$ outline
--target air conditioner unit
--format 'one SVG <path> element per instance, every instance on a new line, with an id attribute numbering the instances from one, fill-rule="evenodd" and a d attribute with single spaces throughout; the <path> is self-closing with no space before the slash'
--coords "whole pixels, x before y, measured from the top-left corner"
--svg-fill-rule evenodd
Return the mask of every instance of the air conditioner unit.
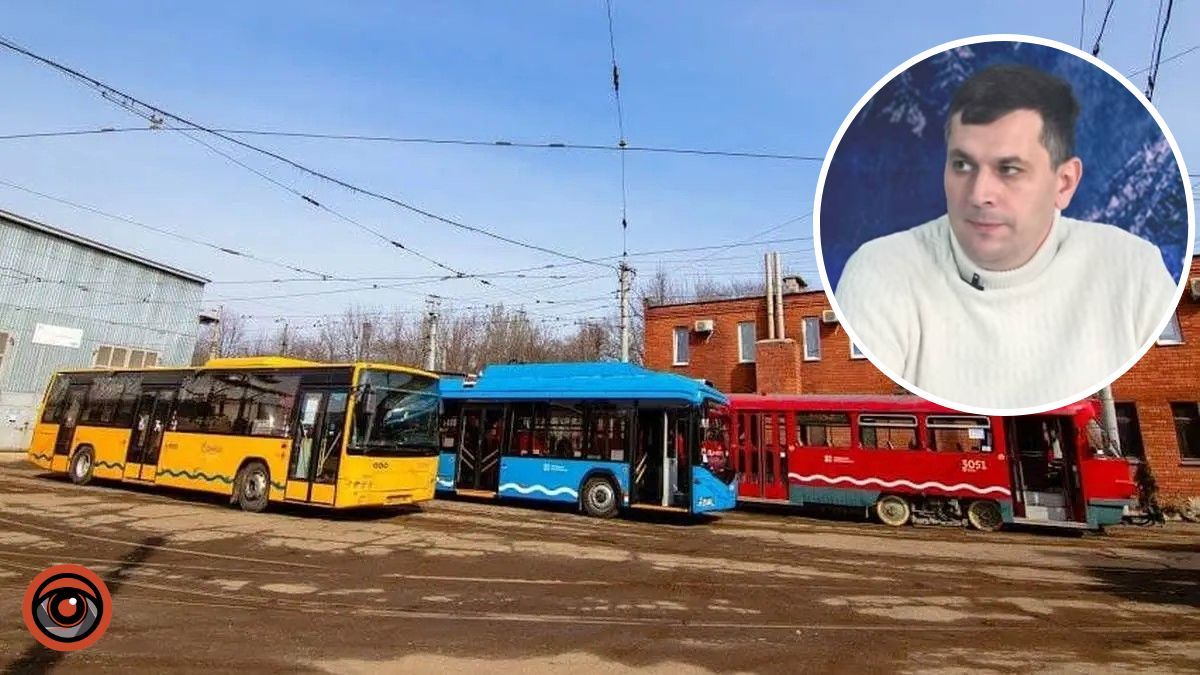
<path id="1" fill-rule="evenodd" d="M 695 321 L 694 328 L 695 332 L 702 333 L 710 333 L 714 331 L 715 327 L 715 321 L 711 319 L 703 319 Z"/>
<path id="2" fill-rule="evenodd" d="M 1200 300 L 1200 277 L 1190 279 L 1189 284 L 1190 293 L 1193 300 Z"/>
<path id="3" fill-rule="evenodd" d="M 836 314 L 832 309 L 822 310 L 822 323 L 829 324 L 838 323 L 838 318 Z"/>

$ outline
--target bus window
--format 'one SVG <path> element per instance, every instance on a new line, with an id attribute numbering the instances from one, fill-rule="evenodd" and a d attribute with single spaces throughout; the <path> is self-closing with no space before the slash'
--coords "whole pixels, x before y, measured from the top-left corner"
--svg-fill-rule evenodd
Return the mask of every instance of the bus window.
<path id="1" fill-rule="evenodd" d="M 628 437 L 628 427 L 630 410 L 618 408 L 614 409 L 597 407 L 592 409 L 591 418 L 591 425 L 590 444 L 588 450 L 588 458 L 598 460 L 624 461 Z"/>
<path id="2" fill-rule="evenodd" d="M 860 443 L 862 448 L 896 449 L 917 449 L 919 445 L 917 439 L 917 425 L 915 416 L 909 415 L 860 415 L 858 420 Z"/>
<path id="3" fill-rule="evenodd" d="M 245 384 L 245 415 L 249 423 L 249 434 L 255 436 L 280 437 L 290 437 L 290 423 L 300 376 L 265 372 L 248 374 Z"/>
<path id="4" fill-rule="evenodd" d="M 811 412 L 796 413 L 797 442 L 801 446 L 826 447 L 840 447 L 847 448 L 851 446 L 851 431 L 849 417 L 846 413 Z"/>
<path id="5" fill-rule="evenodd" d="M 547 433 L 546 407 L 542 404 L 532 403 L 518 403 L 512 405 L 512 415 L 513 425 L 511 437 L 508 447 L 508 454 L 520 456 L 543 456 L 548 454 L 549 443 Z"/>
<path id="6" fill-rule="evenodd" d="M 936 416 L 930 415 L 926 421 L 929 448 L 933 450 L 947 452 L 990 452 L 992 448 L 992 436 L 989 418 L 980 416 Z"/>
<path id="7" fill-rule="evenodd" d="M 553 403 L 550 407 L 548 430 L 550 455 L 560 458 L 574 458 L 582 456 L 583 442 L 583 417 L 581 409 Z"/>
<path id="8" fill-rule="evenodd" d="M 71 384 L 71 375 L 59 374 L 54 379 L 45 399 L 42 422 L 48 424 L 57 424 L 61 422 L 66 396 Z"/>

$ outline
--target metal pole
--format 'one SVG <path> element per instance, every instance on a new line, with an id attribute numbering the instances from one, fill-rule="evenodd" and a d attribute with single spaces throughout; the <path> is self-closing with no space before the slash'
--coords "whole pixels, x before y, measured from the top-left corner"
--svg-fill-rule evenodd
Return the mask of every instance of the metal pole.
<path id="1" fill-rule="evenodd" d="M 623 261 L 619 268 L 620 318 L 621 340 L 621 362 L 630 362 L 630 349 L 631 335 L 629 298 L 630 292 L 630 282 L 633 270 Z"/>
<path id="2" fill-rule="evenodd" d="M 776 338 L 781 340 L 785 339 L 785 322 L 783 300 L 781 255 L 777 252 L 772 252 L 774 273 L 773 280 L 775 293 L 776 315 L 777 326 L 776 329 Z"/>
<path id="3" fill-rule="evenodd" d="M 1102 405 L 1102 416 L 1103 426 L 1113 448 L 1117 451 L 1118 455 L 1121 454 L 1121 449 L 1115 404 L 1112 393 L 1111 386 L 1106 386 L 1100 392 L 1100 397 Z"/>
<path id="4" fill-rule="evenodd" d="M 438 306 L 435 298 L 430 298 L 427 302 L 429 309 L 427 315 L 427 337 L 425 369 L 429 371 L 435 371 L 437 368 L 437 338 Z"/>
<path id="5" fill-rule="evenodd" d="M 772 260 L 772 254 L 768 252 L 764 257 L 765 291 L 767 302 L 767 338 L 773 340 L 775 337 L 776 324 L 775 317 L 775 307 L 774 278 Z"/>

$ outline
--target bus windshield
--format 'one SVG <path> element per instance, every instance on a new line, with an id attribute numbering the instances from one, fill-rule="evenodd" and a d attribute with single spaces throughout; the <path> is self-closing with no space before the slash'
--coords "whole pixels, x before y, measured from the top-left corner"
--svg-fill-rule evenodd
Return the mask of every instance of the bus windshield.
<path id="1" fill-rule="evenodd" d="M 357 386 L 353 431 L 348 453 L 353 454 L 381 456 L 414 455 L 436 455 L 438 450 L 439 400 L 435 379 L 402 372 L 375 370 L 364 370 Z"/>
<path id="2" fill-rule="evenodd" d="M 703 420 L 701 451 L 702 461 L 718 478 L 728 483 L 733 479 L 735 474 L 729 460 L 729 435 L 727 421 L 730 413 L 727 407 L 710 404 L 705 406 L 705 414 Z"/>

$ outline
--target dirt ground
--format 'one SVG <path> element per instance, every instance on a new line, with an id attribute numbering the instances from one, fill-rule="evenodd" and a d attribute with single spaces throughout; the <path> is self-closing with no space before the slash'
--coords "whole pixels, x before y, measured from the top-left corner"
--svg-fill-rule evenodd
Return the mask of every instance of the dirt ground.
<path id="1" fill-rule="evenodd" d="M 561 510 L 440 499 L 415 510 L 338 514 L 295 507 L 247 515 L 214 498 L 102 484 L 77 488 L 20 463 L 0 465 L 0 665 L 6 672 L 333 672 L 340 673 L 485 671 L 622 673 L 637 670 L 668 673 L 743 672 L 1200 672 L 1200 528 L 1178 524 L 1152 528 L 1117 527 L 1102 536 L 1010 531 L 987 534 L 946 527 L 892 529 L 866 522 L 763 509 L 700 520 L 643 516 L 599 521 Z M 95 646 L 69 655 L 47 651 L 35 642 L 22 623 L 19 602 L 30 579 L 49 564 L 80 563 L 104 576 L 115 601 L 111 628 Z"/>

